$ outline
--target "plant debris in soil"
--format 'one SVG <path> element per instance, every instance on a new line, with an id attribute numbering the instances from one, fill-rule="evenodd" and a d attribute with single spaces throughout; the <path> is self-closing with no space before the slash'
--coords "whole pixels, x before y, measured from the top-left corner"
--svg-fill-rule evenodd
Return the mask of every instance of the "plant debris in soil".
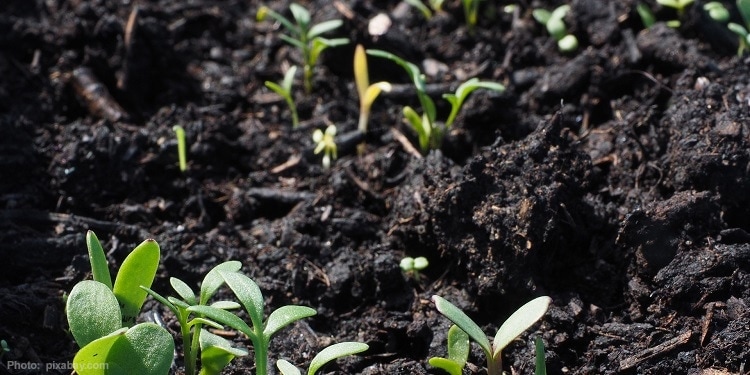
<path id="1" fill-rule="evenodd" d="M 326 50 L 314 72 L 313 93 L 294 90 L 302 125 L 293 131 L 285 103 L 262 84 L 280 80 L 287 67 L 300 63 L 298 52 L 282 41 L 278 24 L 254 20 L 260 1 L 5 1 L 0 12 L 0 267 L 0 337 L 11 347 L 0 362 L 2 373 L 67 373 L 71 370 L 17 369 L 14 364 L 68 363 L 78 349 L 67 330 L 63 298 L 75 283 L 90 276 L 84 236 L 87 229 L 96 231 L 112 264 L 119 265 L 132 247 L 149 237 L 159 241 L 163 259 L 153 289 L 165 293 L 172 275 L 194 286 L 211 267 L 226 260 L 241 260 L 244 272 L 259 284 L 270 308 L 292 303 L 314 307 L 319 314 L 280 333 L 271 344 L 271 356 L 302 365 L 328 343 L 359 340 L 371 346 L 365 354 L 340 360 L 325 370 L 336 374 L 437 374 L 426 359 L 444 355 L 449 322 L 434 309 L 429 296 L 443 295 L 492 333 L 518 306 L 542 294 L 554 301 L 545 318 L 504 351 L 506 372 L 533 374 L 534 337 L 544 338 L 548 371 L 553 374 L 743 374 L 750 359 L 750 99 L 748 57 L 736 56 L 737 39 L 693 4 L 676 30 L 659 23 L 645 30 L 635 9 L 636 0 L 521 1 L 513 12 L 504 12 L 502 3 L 484 2 L 475 31 L 467 29 L 459 1 L 450 1 L 430 21 L 401 1 L 303 1 L 317 22 L 337 18 L 345 22 L 335 33 L 353 43 Z M 368 134 L 356 133 L 359 105 L 351 66 L 355 44 L 392 52 L 422 67 L 441 116 L 450 108 L 438 97 L 472 76 L 505 84 L 502 94 L 478 90 L 468 100 L 440 150 L 419 154 L 415 134 L 401 120 L 401 107 L 417 104 L 415 91 L 400 68 L 383 59 L 369 59 L 371 81 L 389 80 L 394 89 L 374 102 Z M 553 9 L 565 2 L 571 7 L 564 21 L 581 44 L 577 51 L 564 54 L 531 15 L 532 8 Z M 339 157 L 327 171 L 313 152 L 312 130 L 338 125 Z M 431 262 L 418 281 L 403 274 L 398 265 L 404 256 L 424 256 Z M 188 171 L 180 172 L 172 126 L 183 125 L 188 139 Z M 161 321 L 176 335 L 180 331 L 169 312 L 149 301 L 140 319 Z M 224 373 L 243 374 L 253 371 L 252 356 L 236 359 Z M 467 372 L 482 373 L 482 352 L 473 346 Z M 367 26 L 383 14 L 390 21 L 373 34 Z M 286 12 L 289 1 L 270 1 L 262 4 Z M 647 0 L 662 21 L 671 13 Z M 250 346 L 247 339 L 234 335 L 235 346 Z M 172 372 L 184 373 L 179 355 Z"/>

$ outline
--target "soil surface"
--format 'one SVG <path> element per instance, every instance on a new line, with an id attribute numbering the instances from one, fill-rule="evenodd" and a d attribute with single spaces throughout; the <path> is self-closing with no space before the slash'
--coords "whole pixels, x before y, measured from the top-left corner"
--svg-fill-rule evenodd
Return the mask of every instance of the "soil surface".
<path id="1" fill-rule="evenodd" d="M 544 319 L 504 350 L 504 370 L 510 373 L 533 374 L 534 337 L 543 337 L 550 374 L 746 374 L 750 345 L 750 59 L 736 56 L 737 39 L 723 27 L 708 19 L 697 2 L 684 16 L 679 30 L 658 23 L 644 30 L 633 1 L 572 0 L 565 21 L 581 43 L 576 52 L 560 53 L 553 38 L 531 17 L 532 8 L 554 9 L 561 1 L 520 1 L 515 12 L 505 12 L 499 2 L 483 2 L 476 30 L 466 28 L 460 1 L 451 0 L 430 20 L 399 1 L 303 1 L 316 22 L 339 17 L 345 25 L 330 35 L 350 38 L 353 44 L 326 50 L 314 72 L 314 91 L 306 95 L 298 79 L 294 92 L 303 124 L 294 130 L 286 103 L 262 84 L 280 80 L 287 68 L 300 62 L 300 54 L 279 38 L 284 30 L 274 22 L 255 22 L 259 0 L 61 1 L 4 0 L 0 12 L 0 336 L 11 348 L 0 360 L 0 372 L 69 374 L 71 370 L 8 369 L 11 363 L 68 363 L 78 349 L 67 330 L 63 298 L 76 282 L 91 277 L 84 238 L 87 229 L 96 231 L 115 269 L 138 242 L 154 237 L 162 248 L 162 263 L 153 289 L 170 295 L 169 276 L 196 286 L 211 267 L 225 260 L 238 260 L 263 291 L 269 309 L 292 303 L 314 307 L 319 314 L 279 333 L 272 343 L 271 362 L 283 357 L 302 367 L 323 347 L 339 341 L 362 341 L 371 347 L 364 355 L 339 360 L 326 374 L 440 374 L 426 363 L 430 356 L 445 356 L 448 321 L 437 312 L 429 297 L 439 294 L 463 309 L 491 335 L 516 308 L 536 296 L 550 295 L 554 302 Z M 415 134 L 401 119 L 403 105 L 418 106 L 413 86 L 400 68 L 379 58 L 369 58 L 371 81 L 389 80 L 395 89 L 376 100 L 366 136 L 356 132 L 359 107 L 352 71 L 352 56 L 355 43 L 395 53 L 422 67 L 442 119 L 450 109 L 441 96 L 472 76 L 505 84 L 505 93 L 477 90 L 469 98 L 440 150 L 419 154 Z M 330 123 L 338 125 L 339 157 L 328 171 L 322 168 L 310 134 Z M 160 321 L 176 335 L 179 330 L 172 314 L 149 300 L 140 319 Z M 403 273 L 398 264 L 404 256 L 426 256 L 431 263 L 418 280 Z M 189 146 L 187 173 L 179 171 L 173 126 L 185 127 Z M 465 373 L 484 374 L 484 355 L 474 346 Z M 381 36 L 368 31 L 369 21 L 383 12 L 392 22 Z M 252 356 L 235 360 L 224 373 L 245 374 L 253 371 Z M 677 16 L 647 0 L 661 22 Z M 289 16 L 286 0 L 266 4 Z M 183 374 L 182 359 L 178 353 L 172 372 Z M 732 1 L 724 1 L 736 22 L 741 22 Z M 249 347 L 248 339 L 229 335 L 240 346 Z M 361 156 L 354 147 L 362 138 L 367 143 Z"/>

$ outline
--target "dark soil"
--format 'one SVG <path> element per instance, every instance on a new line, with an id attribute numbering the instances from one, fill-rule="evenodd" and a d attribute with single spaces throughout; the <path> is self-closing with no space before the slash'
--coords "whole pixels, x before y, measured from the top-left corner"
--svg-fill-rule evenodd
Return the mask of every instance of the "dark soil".
<path id="1" fill-rule="evenodd" d="M 437 313 L 429 298 L 438 293 L 462 308 L 490 334 L 520 305 L 538 295 L 550 295 L 554 303 L 543 320 L 504 351 L 506 372 L 533 374 L 533 338 L 544 338 L 550 374 L 739 374 L 750 359 L 750 78 L 749 58 L 735 56 L 737 40 L 726 30 L 707 19 L 696 2 L 677 30 L 659 23 L 644 31 L 633 1 L 572 0 L 566 21 L 581 43 L 578 51 L 565 55 L 530 15 L 532 7 L 555 8 L 561 1 L 522 1 L 516 14 L 503 13 L 499 2 L 484 2 L 476 33 L 466 28 L 459 0 L 446 1 L 446 11 L 427 22 L 417 11 L 395 1 L 304 1 L 317 21 L 341 17 L 345 25 L 337 33 L 367 47 L 388 50 L 416 63 L 438 67 L 426 71 L 442 119 L 449 109 L 440 96 L 472 76 L 505 83 L 506 93 L 474 92 L 441 149 L 422 157 L 409 150 L 417 137 L 400 119 L 403 105 L 419 105 L 401 69 L 378 58 L 370 59 L 371 81 L 390 80 L 397 90 L 376 100 L 363 156 L 356 155 L 358 104 L 351 66 L 354 44 L 325 51 L 310 96 L 295 87 L 303 126 L 293 131 L 286 104 L 262 85 L 265 80 L 279 81 L 287 67 L 298 63 L 300 55 L 281 40 L 278 24 L 254 21 L 260 1 L 117 1 L 5 0 L 0 8 L 0 334 L 11 348 L 0 364 L 3 373 L 10 362 L 66 363 L 78 350 L 67 330 L 62 297 L 75 283 L 90 276 L 84 236 L 89 228 L 98 234 L 114 267 L 144 238 L 155 238 L 162 247 L 162 263 L 154 289 L 169 294 L 169 276 L 197 285 L 207 270 L 225 260 L 238 259 L 263 291 L 270 309 L 292 302 L 316 308 L 318 315 L 282 332 L 274 339 L 271 359 L 285 358 L 301 366 L 332 341 L 363 341 L 371 346 L 365 355 L 341 360 L 326 371 L 338 374 L 439 374 L 426 363 L 430 356 L 444 356 L 448 320 Z M 323 170 L 311 138 L 312 130 L 336 123 L 340 137 L 351 137 L 330 170 Z M 189 171 L 179 172 L 172 125 L 185 126 L 189 144 Z M 399 261 L 406 256 L 426 256 L 431 262 L 418 282 L 400 272 Z M 386 34 L 376 37 L 367 32 L 368 21 L 382 11 L 394 22 Z M 141 319 L 161 317 L 170 330 L 179 331 L 170 312 L 148 301 Z M 225 374 L 251 373 L 252 357 L 235 360 Z M 475 346 L 466 373 L 483 373 L 484 358 Z M 661 21 L 676 16 L 648 1 Z M 288 15 L 286 0 L 267 4 Z M 182 359 L 177 356 L 174 373 L 182 374 Z M 247 340 L 235 336 L 238 346 L 250 346 Z M 137 18 L 127 23 L 137 5 Z"/>

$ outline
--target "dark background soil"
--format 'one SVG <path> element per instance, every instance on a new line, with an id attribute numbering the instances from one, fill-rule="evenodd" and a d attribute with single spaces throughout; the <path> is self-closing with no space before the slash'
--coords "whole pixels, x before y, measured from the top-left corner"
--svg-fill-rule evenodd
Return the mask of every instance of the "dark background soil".
<path id="1" fill-rule="evenodd" d="M 67 331 L 62 295 L 89 274 L 84 237 L 87 228 L 96 231 L 115 266 L 144 238 L 155 238 L 162 247 L 163 260 L 154 289 L 169 294 L 169 276 L 196 285 L 210 267 L 235 258 L 263 289 L 269 309 L 291 302 L 315 307 L 319 315 L 280 333 L 273 341 L 271 360 L 282 357 L 302 366 L 322 347 L 336 341 L 363 341 L 371 346 L 363 356 L 342 360 L 327 370 L 339 374 L 438 374 L 425 363 L 430 356 L 444 355 L 448 321 L 437 313 L 428 297 L 438 293 L 460 306 L 491 334 L 516 307 L 536 296 L 551 295 L 554 303 L 544 320 L 505 350 L 505 371 L 533 374 L 533 339 L 541 335 L 547 347 L 547 364 L 550 374 L 735 374 L 747 371 L 750 336 L 750 95 L 748 58 L 735 56 L 737 39 L 707 19 L 696 2 L 677 31 L 660 24 L 644 31 L 633 1 L 572 0 L 566 21 L 581 43 L 578 51 L 563 55 L 530 14 L 534 7 L 554 8 L 560 1 L 520 1 L 517 14 L 503 13 L 499 2 L 484 2 L 475 34 L 465 28 L 460 1 L 447 0 L 445 10 L 427 23 L 418 12 L 395 1 L 303 1 L 316 20 L 344 19 L 338 35 L 351 38 L 353 45 L 325 51 L 310 96 L 295 87 L 303 126 L 293 131 L 285 103 L 262 86 L 265 80 L 280 81 L 286 67 L 299 62 L 299 55 L 280 40 L 278 24 L 254 21 L 259 1 L 4 0 L 0 8 L 0 301 L 0 335 L 13 349 L 2 358 L 1 373 L 9 361 L 45 363 L 70 361 L 77 348 Z M 472 76 L 504 83 L 508 90 L 501 94 L 478 91 L 471 96 L 442 150 L 422 157 L 409 151 L 397 133 L 415 143 L 415 134 L 400 121 L 402 105 L 416 105 L 414 93 L 400 69 L 379 59 L 370 59 L 371 81 L 390 80 L 398 89 L 375 102 L 365 154 L 357 156 L 351 141 L 329 171 L 312 152 L 312 130 L 333 122 L 345 137 L 355 132 L 358 106 L 351 65 L 354 42 L 390 51 L 416 63 L 438 68 L 425 70 L 442 119 L 449 110 L 440 96 Z M 172 125 L 185 126 L 190 147 L 188 173 L 178 171 Z M 426 256 L 431 264 L 418 282 L 403 275 L 397 264 L 405 256 Z M 375 37 L 367 32 L 368 21 L 382 11 L 394 21 L 387 34 Z M 171 315 L 158 305 L 148 301 L 142 319 L 161 317 L 171 330 L 178 329 Z M 252 358 L 237 359 L 226 374 L 250 373 Z M 483 373 L 484 358 L 475 346 L 468 373 Z M 662 21 L 676 16 L 648 1 Z M 289 2 L 276 0 L 267 4 L 285 13 Z M 131 30 L 127 21 L 137 4 L 138 14 Z M 174 371 L 183 373 L 179 356 Z"/>

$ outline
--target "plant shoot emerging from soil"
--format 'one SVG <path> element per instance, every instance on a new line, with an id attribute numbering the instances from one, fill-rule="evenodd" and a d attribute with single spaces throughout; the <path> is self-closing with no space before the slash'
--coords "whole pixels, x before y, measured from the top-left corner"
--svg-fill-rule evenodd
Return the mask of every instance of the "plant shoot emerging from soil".
<path id="1" fill-rule="evenodd" d="M 541 337 L 536 337 L 535 342 L 535 375 L 546 375 L 547 373 L 546 368 L 546 364 L 544 343 Z"/>
<path id="2" fill-rule="evenodd" d="M 201 375 L 217 374 L 236 356 L 243 356 L 248 354 L 245 350 L 232 347 L 228 341 L 218 336 L 213 335 L 202 329 L 203 324 L 219 329 L 223 328 L 219 324 L 199 315 L 190 320 L 191 312 L 187 310 L 189 306 L 206 305 L 210 299 L 224 282 L 223 278 L 219 275 L 219 271 L 237 272 L 241 267 L 241 263 L 237 261 L 230 261 L 219 264 L 207 273 L 201 284 L 200 292 L 198 297 L 189 285 L 181 280 L 174 277 L 170 278 L 170 285 L 181 299 L 170 297 L 165 298 L 151 289 L 143 287 L 150 295 L 169 309 L 175 316 L 180 326 L 180 332 L 182 339 L 185 367 L 185 373 L 189 375 L 195 374 L 199 348 L 201 355 Z M 217 301 L 209 306 L 227 310 L 241 307 L 236 302 L 226 301 Z"/>
<path id="3" fill-rule="evenodd" d="M 688 6 L 692 4 L 695 0 L 656 0 L 659 5 L 670 8 L 675 9 L 677 13 L 677 19 L 673 20 L 667 21 L 667 25 L 674 28 L 679 28 L 681 25 L 681 21 L 684 16 Z"/>
<path id="4" fill-rule="evenodd" d="M 297 68 L 296 66 L 292 66 L 286 72 L 282 81 L 278 84 L 267 80 L 264 85 L 282 97 L 287 104 L 291 112 L 293 129 L 299 127 L 299 121 L 298 114 L 292 91 L 292 87 Z"/>
<path id="5" fill-rule="evenodd" d="M 406 257 L 401 260 L 399 265 L 403 272 L 408 275 L 412 276 L 418 282 L 420 279 L 420 271 L 426 269 L 430 262 L 424 257 L 420 257 L 414 258 L 410 257 Z"/>
<path id="6" fill-rule="evenodd" d="M 335 142 L 335 137 L 337 130 L 335 125 L 328 125 L 325 132 L 319 129 L 314 130 L 312 138 L 316 145 L 314 151 L 314 155 L 323 152 L 322 165 L 324 169 L 329 169 L 332 161 L 337 159 L 337 146 Z"/>
<path id="7" fill-rule="evenodd" d="M 578 41 L 576 37 L 568 32 L 563 19 L 570 9 L 570 5 L 563 5 L 550 12 L 547 10 L 539 8 L 533 10 L 532 15 L 539 23 L 545 26 L 549 34 L 557 41 L 558 49 L 562 52 L 572 52 L 578 48 Z"/>
<path id="8" fill-rule="evenodd" d="M 745 25 L 730 22 L 727 26 L 730 30 L 739 36 L 739 40 L 738 55 L 741 56 L 750 46 L 750 0 L 737 0 L 737 7 Z"/>
<path id="9" fill-rule="evenodd" d="M 344 45 L 350 43 L 347 38 L 326 39 L 320 35 L 335 30 L 343 25 L 343 21 L 338 19 L 325 21 L 314 25 L 311 24 L 311 16 L 308 10 L 299 4 L 293 3 L 290 6 L 290 10 L 294 19 L 294 23 L 287 18 L 266 6 L 262 6 L 257 13 L 257 21 L 264 21 L 268 15 L 280 23 L 289 33 L 289 35 L 280 35 L 283 40 L 301 51 L 303 62 L 303 79 L 305 91 L 308 94 L 312 92 L 312 87 L 313 69 L 323 51 L 328 48 Z"/>
<path id="10" fill-rule="evenodd" d="M 488 375 L 500 375 L 502 371 L 502 350 L 522 333 L 538 321 L 546 312 L 551 302 L 550 298 L 546 296 L 538 297 L 522 306 L 511 315 L 499 328 L 491 344 L 480 327 L 462 311 L 442 297 L 435 295 L 431 298 L 436 306 L 437 310 L 462 330 L 481 347 L 487 359 L 487 367 Z"/>
<path id="11" fill-rule="evenodd" d="M 469 336 L 455 324 L 450 327 L 448 333 L 447 342 L 448 348 L 448 354 L 447 358 L 441 357 L 431 357 L 428 362 L 431 366 L 442 369 L 451 375 L 461 375 L 467 361 L 470 350 Z"/>
<path id="12" fill-rule="evenodd" d="M 264 311 L 264 301 L 262 293 L 256 283 L 240 272 L 217 271 L 243 306 L 250 319 L 250 326 L 235 314 L 215 306 L 200 305 L 190 306 L 186 309 L 193 313 L 199 314 L 219 323 L 226 325 L 243 333 L 251 340 L 255 354 L 256 375 L 266 375 L 268 371 L 268 351 L 271 338 L 277 332 L 288 325 L 298 320 L 315 315 L 316 311 L 309 307 L 293 305 L 282 306 L 271 313 L 265 321 L 263 321 Z"/>
<path id="13" fill-rule="evenodd" d="M 357 45 L 355 49 L 354 62 L 354 73 L 357 91 L 359 96 L 360 106 L 360 113 L 358 123 L 358 130 L 363 133 L 367 132 L 369 118 L 372 105 L 375 100 L 382 91 L 387 92 L 391 91 L 391 84 L 383 81 L 372 84 L 369 83 L 369 76 L 366 53 L 362 45 Z"/>
<path id="14" fill-rule="evenodd" d="M 315 375 L 324 365 L 337 359 L 345 356 L 357 354 L 365 351 L 370 348 L 367 344 L 356 342 L 344 342 L 340 343 L 334 344 L 322 350 L 313 358 L 307 371 L 307 375 Z M 286 360 L 281 359 L 276 362 L 277 367 L 282 374 L 283 375 L 302 375 L 301 371 L 295 366 Z"/>
<path id="15" fill-rule="evenodd" d="M 173 126 L 173 130 L 175 134 L 177 142 L 178 158 L 179 167 L 180 171 L 184 173 L 187 169 L 187 152 L 185 131 L 183 127 L 179 125 Z"/>

